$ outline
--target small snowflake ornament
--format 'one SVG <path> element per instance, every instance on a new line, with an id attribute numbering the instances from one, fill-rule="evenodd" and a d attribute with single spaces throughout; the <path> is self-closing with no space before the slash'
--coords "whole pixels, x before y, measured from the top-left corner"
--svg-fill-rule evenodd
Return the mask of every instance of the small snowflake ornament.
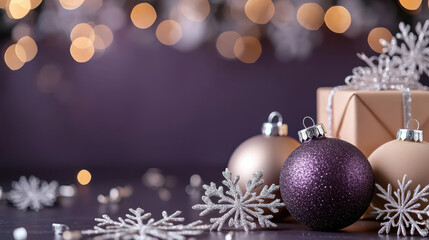
<path id="1" fill-rule="evenodd" d="M 211 218 L 210 221 L 212 224 L 210 230 L 216 229 L 221 231 L 226 221 L 228 221 L 228 227 L 243 228 L 246 232 L 250 229 L 256 228 L 255 217 L 261 227 L 276 227 L 277 225 L 270 221 L 273 215 L 264 215 L 264 208 L 268 209 L 274 213 L 278 212 L 278 208 L 284 206 L 280 199 L 276 199 L 274 192 L 280 189 L 278 185 L 273 184 L 269 187 L 265 185 L 258 196 L 253 190 L 264 183 L 264 180 L 262 179 L 263 171 L 259 171 L 253 174 L 253 179 L 246 182 L 246 191 L 243 193 L 238 184 L 239 176 L 232 179 L 232 173 L 227 169 L 222 172 L 225 179 L 221 182 L 229 189 L 225 193 L 222 186 L 217 187 L 213 182 L 209 185 L 202 185 L 205 190 L 205 196 L 201 197 L 205 204 L 198 204 L 191 207 L 196 210 L 203 210 L 199 216 L 203 216 L 213 211 L 219 210 L 219 213 L 224 215 L 217 218 Z M 212 201 L 212 197 L 219 198 L 216 203 Z M 275 199 L 274 201 L 267 203 L 268 199 Z"/>
<path id="2" fill-rule="evenodd" d="M 398 189 L 392 193 L 392 188 L 391 184 L 388 184 L 387 190 L 383 189 L 380 185 L 376 184 L 377 189 L 381 192 L 376 195 L 387 202 L 382 209 L 373 206 L 375 212 L 372 213 L 377 215 L 377 220 L 383 217 L 383 221 L 381 224 L 381 228 L 378 233 L 389 233 L 392 227 L 397 228 L 397 236 L 401 235 L 406 236 L 407 232 L 406 230 L 411 227 L 410 232 L 412 236 L 417 231 L 422 236 L 428 236 L 428 219 L 424 219 L 425 215 L 429 218 L 429 205 L 421 209 L 420 201 L 427 203 L 428 201 L 429 189 L 429 185 L 428 185 L 422 189 L 420 185 L 417 186 L 413 193 L 408 189 L 413 180 L 406 181 L 407 175 L 405 174 L 402 181 L 398 180 Z"/>
<path id="3" fill-rule="evenodd" d="M 42 181 L 38 177 L 31 176 L 27 179 L 26 177 L 22 176 L 19 180 L 12 182 L 12 190 L 7 194 L 8 200 L 12 202 L 17 208 L 21 210 L 25 210 L 28 208 L 32 210 L 37 211 L 41 210 L 44 206 L 53 206 L 56 200 L 57 196 L 58 183 L 55 181 L 50 182 Z"/>
<path id="4" fill-rule="evenodd" d="M 201 220 L 185 225 L 181 224 L 175 225 L 174 222 L 184 222 L 184 217 L 177 217 L 182 213 L 178 211 L 169 216 L 164 210 L 162 213 L 162 219 L 156 221 L 151 217 L 151 213 L 147 213 L 141 208 L 134 209 L 130 208 L 129 210 L 132 214 L 127 214 L 125 219 L 119 217 L 117 221 L 113 220 L 107 215 L 103 215 L 102 218 L 96 218 L 95 221 L 99 223 L 91 230 L 82 231 L 82 235 L 93 235 L 95 240 L 119 239 L 130 240 L 185 240 L 187 235 L 199 235 L 205 230 L 209 228 L 209 225 L 203 225 Z M 149 219 L 146 223 L 143 221 Z"/>

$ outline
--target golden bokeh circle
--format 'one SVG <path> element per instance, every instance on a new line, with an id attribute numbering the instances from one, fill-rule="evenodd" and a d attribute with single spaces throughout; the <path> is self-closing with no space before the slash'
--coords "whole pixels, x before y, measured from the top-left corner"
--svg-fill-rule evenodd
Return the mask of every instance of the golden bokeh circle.
<path id="1" fill-rule="evenodd" d="M 180 24 L 173 20 L 165 20 L 159 24 L 156 30 L 156 36 L 157 38 L 162 44 L 167 45 L 175 45 L 182 37 L 182 30 Z"/>
<path id="2" fill-rule="evenodd" d="M 234 53 L 237 58 L 241 61 L 245 63 L 252 63 L 256 62 L 259 58 L 262 52 L 262 47 L 260 41 L 256 38 L 252 36 L 243 36 L 245 37 L 241 37 L 235 41 L 234 48 Z"/>
<path id="3" fill-rule="evenodd" d="M 80 23 L 76 25 L 75 25 L 70 34 L 70 38 L 72 42 L 73 41 L 78 38 L 80 37 L 84 37 L 88 38 L 92 41 L 96 40 L 95 39 L 95 35 L 94 30 L 92 27 L 92 26 L 87 23 Z"/>
<path id="4" fill-rule="evenodd" d="M 403 7 L 408 10 L 416 10 L 421 6 L 422 2 L 422 0 L 399 0 L 399 2 L 401 5 Z M 428 3 L 429 5 L 429 2 Z"/>
<path id="5" fill-rule="evenodd" d="M 384 46 L 380 43 L 380 40 L 383 39 L 387 41 L 388 42 L 390 42 L 392 38 L 392 36 L 391 32 L 387 29 L 382 27 L 378 27 L 371 30 L 368 36 L 368 43 L 372 50 L 373 50 L 378 53 L 382 53 L 383 51 Z"/>
<path id="6" fill-rule="evenodd" d="M 81 6 L 85 0 L 59 0 L 60 3 L 63 8 L 67 10 L 73 10 Z"/>
<path id="7" fill-rule="evenodd" d="M 248 18 L 253 22 L 259 24 L 265 24 L 269 22 L 273 16 L 275 12 L 275 8 L 274 3 L 270 0 L 248 0 L 246 4 L 245 5 L 245 13 Z"/>
<path id="8" fill-rule="evenodd" d="M 106 49 L 112 43 L 113 39 L 113 34 L 109 27 L 108 27 L 105 25 L 98 25 L 93 28 L 95 36 L 94 44 L 94 48 L 97 49 Z"/>
<path id="9" fill-rule="evenodd" d="M 325 15 L 325 22 L 328 28 L 332 31 L 336 33 L 344 33 L 350 27 L 351 23 L 351 18 L 350 14 L 348 10 L 342 6 L 333 6 L 328 9 L 328 10 Z"/>
<path id="10" fill-rule="evenodd" d="M 21 55 L 21 59 L 23 54 L 24 55 L 25 55 L 25 51 L 21 46 L 14 44 L 10 45 L 5 52 L 4 56 L 4 60 L 7 66 L 12 70 L 17 70 L 21 68 L 24 65 L 25 61 L 22 61 L 18 55 L 18 54 Z"/>
<path id="11" fill-rule="evenodd" d="M 223 57 L 231 59 L 235 58 L 234 47 L 236 40 L 240 38 L 240 34 L 234 31 L 228 31 L 221 33 L 218 37 L 216 43 L 216 47 L 218 51 Z"/>
<path id="12" fill-rule="evenodd" d="M 31 9 L 31 1 L 29 0 L 9 0 L 6 5 L 6 12 L 9 17 L 13 19 L 20 19 L 26 16 Z"/>
<path id="13" fill-rule="evenodd" d="M 19 54 L 17 52 L 17 54 L 21 61 L 28 62 L 32 60 L 36 55 L 38 51 L 38 48 L 36 43 L 31 37 L 27 36 L 23 37 L 17 42 L 17 45 L 21 46 L 24 50 L 25 51 L 25 55 Z"/>
<path id="14" fill-rule="evenodd" d="M 82 171 L 81 169 L 77 175 L 77 178 L 78 182 L 82 185 L 86 185 L 90 182 L 92 177 L 90 172 L 88 170 L 84 169 L 82 169 Z"/>
<path id="15" fill-rule="evenodd" d="M 179 3 L 179 8 L 183 15 L 190 20 L 196 22 L 201 22 L 207 18 L 210 12 L 210 5 L 208 0 L 180 0 Z"/>
<path id="16" fill-rule="evenodd" d="M 157 14 L 153 6 L 148 3 L 140 3 L 135 6 L 132 10 L 130 16 L 131 20 L 136 27 L 142 29 L 146 29 L 153 25 L 157 17 Z"/>
<path id="17" fill-rule="evenodd" d="M 89 38 L 85 37 L 77 37 L 72 43 L 70 47 L 70 53 L 73 58 L 76 62 L 83 63 L 89 61 L 93 56 L 95 51 L 93 43 Z"/>
<path id="18" fill-rule="evenodd" d="M 297 15 L 297 19 L 301 26 L 309 30 L 317 30 L 323 25 L 324 21 L 324 17 L 325 13 L 323 9 L 319 4 L 315 3 L 306 3 L 302 5 L 298 8 Z"/>

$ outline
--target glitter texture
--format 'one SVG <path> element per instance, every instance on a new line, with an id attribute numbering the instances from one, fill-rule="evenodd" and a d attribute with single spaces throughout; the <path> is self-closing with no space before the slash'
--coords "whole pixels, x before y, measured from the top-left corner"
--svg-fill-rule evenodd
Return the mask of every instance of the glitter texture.
<path id="1" fill-rule="evenodd" d="M 371 201 L 374 188 L 374 179 L 372 169 L 366 157 L 356 147 L 349 143 L 338 139 L 322 137 L 306 141 L 299 147 L 288 157 L 283 166 L 280 178 L 280 190 L 285 204 L 291 215 L 303 224 L 315 230 L 326 231 L 341 229 L 350 225 L 356 221 L 362 216 L 369 206 Z"/>

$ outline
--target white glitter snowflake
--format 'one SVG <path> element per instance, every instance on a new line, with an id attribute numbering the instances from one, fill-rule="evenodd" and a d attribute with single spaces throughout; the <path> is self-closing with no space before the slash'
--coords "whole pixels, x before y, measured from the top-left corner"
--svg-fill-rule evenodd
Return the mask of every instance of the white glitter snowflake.
<path id="1" fill-rule="evenodd" d="M 403 234 L 402 235 L 406 236 L 406 229 L 411 227 L 410 232 L 412 236 L 416 229 L 421 236 L 428 236 L 428 220 L 424 220 L 423 216 L 425 215 L 429 216 L 429 204 L 424 209 L 420 209 L 421 205 L 419 202 L 428 202 L 427 196 L 429 195 L 429 184 L 420 191 L 420 185 L 417 186 L 413 193 L 408 189 L 413 180 L 406 181 L 407 175 L 405 174 L 402 181 L 398 180 L 398 189 L 392 193 L 392 187 L 390 183 L 388 184 L 387 191 L 383 189 L 380 185 L 376 184 L 377 189 L 381 192 L 376 194 L 387 202 L 382 209 L 373 206 L 374 210 L 373 214 L 377 214 L 377 220 L 383 217 L 383 220 L 388 220 L 381 223 L 381 229 L 379 230 L 379 234 L 384 233 L 388 234 L 393 226 L 397 229 L 397 235 Z M 416 215 L 418 219 L 414 219 Z"/>
<path id="2" fill-rule="evenodd" d="M 429 51 L 428 47 L 429 43 L 429 20 L 426 20 L 423 26 L 419 21 L 415 28 L 415 34 L 409 30 L 411 29 L 410 25 L 405 25 L 402 21 L 399 25 L 400 32 L 396 34 L 396 37 L 392 37 L 391 43 L 381 39 L 381 43 L 384 47 L 383 52 L 388 54 L 391 56 L 399 56 L 406 71 L 411 73 L 416 72 L 420 75 L 424 73 L 429 76 Z M 400 43 L 397 41 L 399 40 L 403 41 Z"/>
<path id="3" fill-rule="evenodd" d="M 418 23 L 415 29 L 417 35 L 410 31 L 411 26 L 405 25 L 402 21 L 399 25 L 400 32 L 389 42 L 381 38 L 380 43 L 384 46 L 383 53 L 378 56 L 368 57 L 364 54 L 358 54 L 358 57 L 365 61 L 368 67 L 357 67 L 353 69 L 353 75 L 346 77 L 346 85 L 353 89 L 374 90 L 380 90 L 393 89 L 400 90 L 408 88 L 413 90 L 418 89 L 428 89 L 418 81 L 423 73 L 429 76 L 429 19 L 424 24 Z"/>
<path id="4" fill-rule="evenodd" d="M 252 191 L 256 188 L 264 183 L 264 180 L 262 179 L 263 171 L 259 171 L 253 174 L 253 179 L 246 182 L 246 190 L 244 194 L 237 183 L 240 176 L 236 176 L 232 181 L 232 173 L 227 169 L 222 172 L 225 179 L 222 182 L 228 189 L 225 196 L 222 186 L 216 187 L 216 184 L 212 182 L 210 185 L 204 185 L 205 195 L 201 197 L 205 204 L 198 204 L 191 207 L 196 210 L 204 210 L 200 213 L 200 217 L 218 209 L 220 214 L 225 214 L 217 218 L 211 218 L 210 221 L 212 223 L 211 230 L 216 229 L 221 231 L 225 222 L 229 219 L 228 226 L 236 228 L 243 228 L 246 232 L 250 229 L 254 229 L 257 225 L 254 221 L 255 217 L 261 227 L 274 227 L 278 226 L 269 220 L 274 216 L 270 215 L 264 215 L 264 210 L 261 208 L 266 208 L 270 210 L 274 213 L 278 212 L 277 208 L 285 206 L 280 201 L 280 199 L 276 199 L 268 204 L 264 200 L 276 198 L 274 192 L 280 189 L 278 185 L 272 184 L 269 188 L 266 184 L 258 195 Z M 212 197 L 219 198 L 216 204 L 212 201 Z"/>
<path id="5" fill-rule="evenodd" d="M 57 197 L 57 193 L 58 183 L 55 181 L 50 182 L 49 185 L 46 181 L 42 181 L 38 178 L 31 175 L 28 179 L 22 175 L 19 180 L 12 182 L 12 190 L 7 194 L 8 200 L 12 202 L 17 208 L 21 210 L 25 210 L 29 208 L 35 211 L 39 211 L 46 206 L 52 206 L 55 202 Z"/>
<path id="6" fill-rule="evenodd" d="M 156 221 L 151 217 L 151 213 L 145 213 L 143 209 L 139 208 L 135 209 L 128 209 L 134 215 L 126 214 L 126 219 L 119 217 L 117 221 L 113 220 L 107 215 L 103 215 L 102 218 L 96 218 L 95 221 L 99 223 L 91 230 L 82 231 L 82 234 L 97 236 L 93 239 L 100 240 L 113 239 L 136 240 L 141 240 L 145 239 L 150 240 L 156 240 L 160 239 L 165 240 L 184 240 L 186 235 L 196 235 L 201 234 L 204 230 L 209 228 L 209 225 L 202 225 L 202 221 L 196 221 L 186 225 L 180 224 L 174 226 L 174 222 L 184 222 L 184 217 L 177 217 L 182 213 L 178 211 L 169 216 L 164 210 L 162 213 L 162 219 Z M 148 219 L 149 219 L 145 224 L 144 221 Z"/>

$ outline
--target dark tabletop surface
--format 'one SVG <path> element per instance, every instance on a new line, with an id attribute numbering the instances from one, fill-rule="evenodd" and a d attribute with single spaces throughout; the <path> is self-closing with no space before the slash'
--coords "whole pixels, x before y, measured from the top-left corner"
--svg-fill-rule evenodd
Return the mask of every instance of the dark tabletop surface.
<path id="1" fill-rule="evenodd" d="M 60 223 L 68 225 L 71 230 L 80 230 L 89 229 L 95 225 L 94 218 L 106 214 L 115 219 L 126 214 L 129 208 L 141 207 L 147 212 L 151 212 L 154 219 L 159 219 L 163 210 L 171 214 L 177 210 L 181 210 L 186 223 L 200 219 L 208 223 L 208 218 L 198 217 L 199 211 L 192 210 L 192 205 L 201 202 L 201 195 L 197 194 L 190 195 L 185 190 L 192 172 L 188 170 L 179 174 L 164 174 L 174 180 L 174 186 L 160 188 L 150 187 L 143 183 L 142 178 L 145 170 L 129 173 L 125 170 L 117 170 L 113 172 L 105 172 L 101 174 L 93 174 L 93 179 L 88 186 L 77 186 L 78 192 L 76 197 L 60 199 L 54 207 L 43 209 L 39 212 L 18 210 L 4 201 L 0 204 L 0 239 L 13 239 L 13 230 L 19 227 L 25 227 L 28 233 L 28 240 L 62 239 L 55 236 L 52 230 L 52 223 Z M 379 223 L 374 221 L 360 221 L 347 228 L 337 232 L 322 232 L 312 231 L 297 223 L 290 216 L 283 219 L 277 220 L 278 228 L 266 230 L 260 229 L 246 233 L 240 230 L 233 231 L 232 239 L 297 239 L 424 239 L 421 237 L 396 237 L 396 230 L 390 235 L 378 235 Z M 134 191 L 132 195 L 115 204 L 99 204 L 96 198 L 100 194 L 107 195 L 111 187 L 131 185 Z M 195 171 L 201 175 L 205 184 L 215 180 L 216 184 L 221 184 L 221 169 L 206 172 L 205 174 Z M 195 236 L 196 239 L 224 239 L 229 230 L 225 230 L 221 232 L 205 232 L 201 235 Z M 10 181 L 3 178 L 0 183 L 6 191 L 10 189 Z M 60 179 L 67 179 L 66 174 L 62 174 Z M 70 184 L 70 182 L 58 180 L 61 183 Z"/>

